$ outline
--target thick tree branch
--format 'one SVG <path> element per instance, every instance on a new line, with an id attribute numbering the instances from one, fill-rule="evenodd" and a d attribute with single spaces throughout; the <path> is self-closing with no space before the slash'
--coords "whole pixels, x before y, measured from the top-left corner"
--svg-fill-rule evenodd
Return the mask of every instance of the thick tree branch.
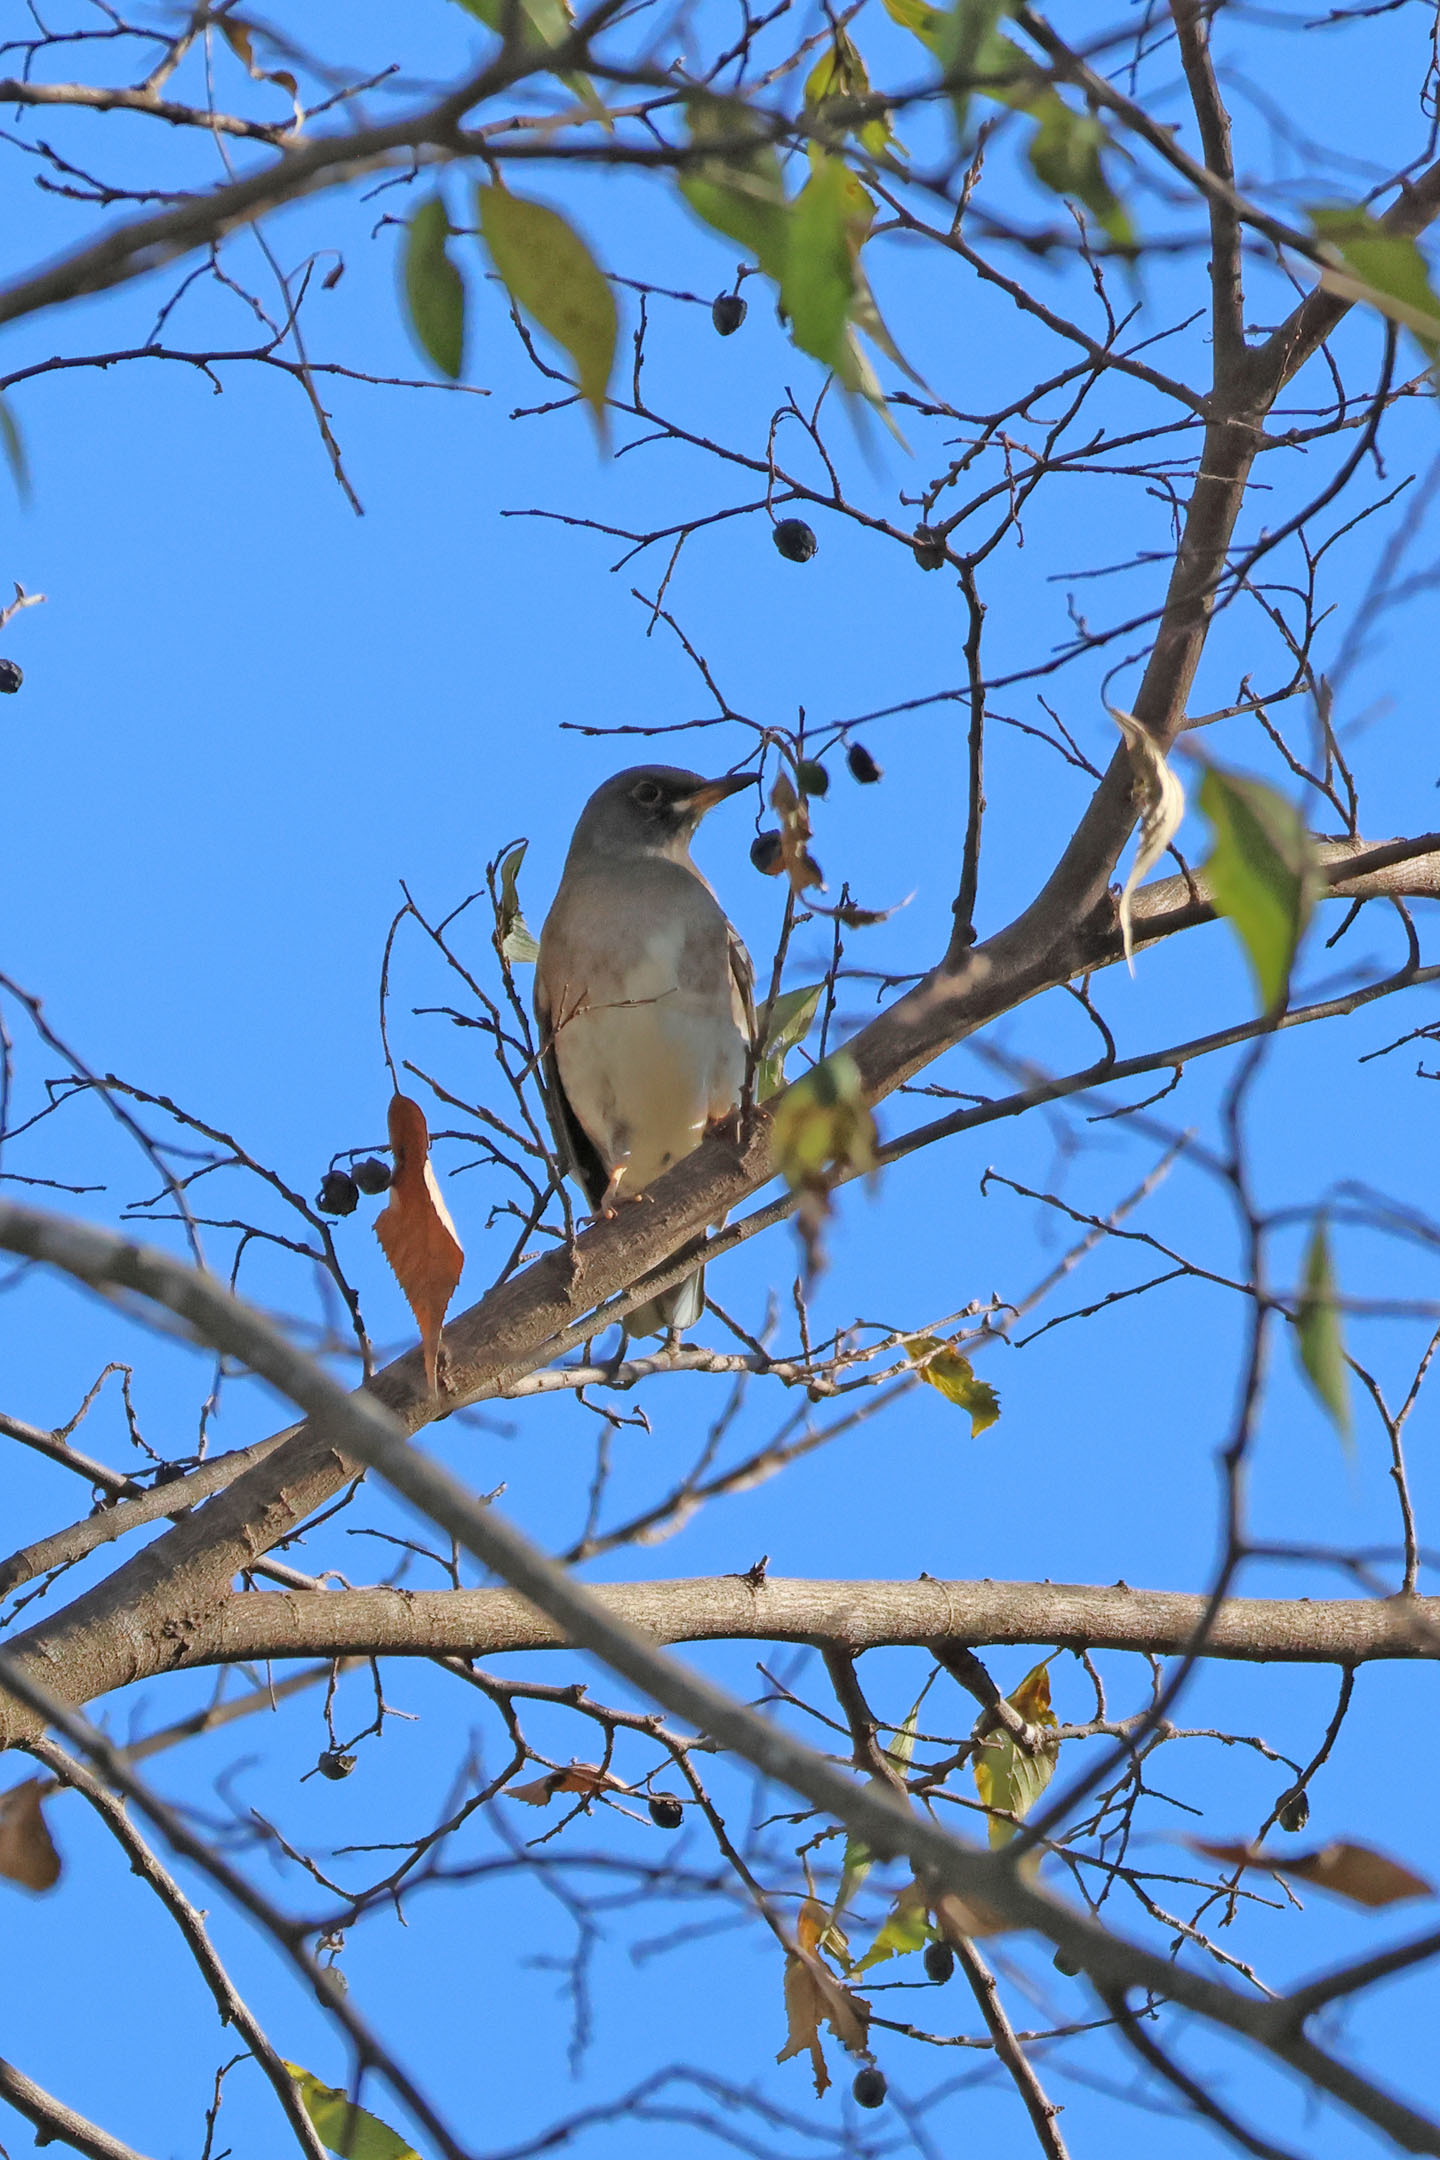
<path id="1" fill-rule="evenodd" d="M 616 1620 L 663 1644 L 710 1641 L 801 1642 L 834 1649 L 842 1658 L 884 1646 L 1034 1645 L 1180 1655 L 1192 1641 L 1206 1604 L 1203 1596 L 1114 1586 L 955 1581 L 824 1581 L 768 1577 L 757 1586 L 738 1575 L 594 1586 L 592 1595 Z M 440 1653 L 479 1656 L 566 1646 L 566 1634 L 511 1590 L 425 1591 L 373 1588 L 306 1593 L 232 1592 L 206 1620 L 176 1630 L 157 1648 L 149 1671 L 269 1659 Z M 1353 1664 L 1440 1656 L 1440 1599 L 1410 1596 L 1375 1600 L 1231 1599 L 1223 1608 L 1205 1644 L 1205 1656 L 1229 1661 Z M 855 1703 L 841 1700 L 851 1726 Z"/>

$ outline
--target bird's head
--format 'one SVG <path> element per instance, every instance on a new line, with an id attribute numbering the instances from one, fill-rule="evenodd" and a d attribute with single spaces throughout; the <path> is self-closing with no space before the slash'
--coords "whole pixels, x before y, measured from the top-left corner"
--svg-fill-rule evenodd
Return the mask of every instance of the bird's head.
<path id="1" fill-rule="evenodd" d="M 576 827 L 574 845 L 588 852 L 661 854 L 684 860 L 690 840 L 704 814 L 722 800 L 751 784 L 757 776 L 747 772 L 710 780 L 686 769 L 655 765 L 627 769 L 609 779 L 589 798 Z"/>

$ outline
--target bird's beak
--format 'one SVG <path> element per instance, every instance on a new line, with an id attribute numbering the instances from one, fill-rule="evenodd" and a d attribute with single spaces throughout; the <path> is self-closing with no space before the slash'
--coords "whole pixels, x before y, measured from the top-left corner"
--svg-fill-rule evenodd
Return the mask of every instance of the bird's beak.
<path id="1" fill-rule="evenodd" d="M 754 783 L 759 776 L 752 772 L 743 772 L 703 783 L 690 797 L 687 807 L 699 818 L 722 801 Z"/>

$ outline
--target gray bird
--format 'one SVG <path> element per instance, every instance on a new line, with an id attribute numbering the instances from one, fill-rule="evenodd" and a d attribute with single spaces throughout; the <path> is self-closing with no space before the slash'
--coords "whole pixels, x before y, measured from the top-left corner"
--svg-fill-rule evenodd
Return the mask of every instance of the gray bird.
<path id="1" fill-rule="evenodd" d="M 620 772 L 595 791 L 578 820 L 556 897 L 541 933 L 535 992 L 551 1121 L 562 1157 L 595 1211 L 613 1215 L 619 1200 L 636 1196 L 738 1109 L 755 1029 L 752 962 L 710 886 L 689 856 L 689 842 L 707 810 L 753 781 L 753 773 L 712 780 L 669 766 L 644 766 Z M 695 1324 L 704 1308 L 703 1269 L 630 1314 L 623 1325 L 631 1336 L 682 1330 Z"/>

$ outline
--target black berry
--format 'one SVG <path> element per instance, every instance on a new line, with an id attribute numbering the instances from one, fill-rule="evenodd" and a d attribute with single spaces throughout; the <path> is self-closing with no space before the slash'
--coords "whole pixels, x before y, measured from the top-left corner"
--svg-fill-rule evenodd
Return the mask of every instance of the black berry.
<path id="1" fill-rule="evenodd" d="M 388 1189 L 393 1178 L 390 1167 L 378 1159 L 372 1157 L 355 1164 L 351 1173 L 359 1190 L 367 1195 L 376 1195 Z"/>
<path id="2" fill-rule="evenodd" d="M 846 752 L 847 766 L 853 778 L 861 784 L 874 784 L 882 778 L 883 770 L 864 747 L 857 743 L 851 743 Z"/>
<path id="3" fill-rule="evenodd" d="M 916 525 L 912 539 L 912 546 L 916 562 L 923 571 L 934 571 L 943 567 L 946 559 L 945 539 L 943 535 L 925 523 Z"/>
<path id="4" fill-rule="evenodd" d="M 354 1754 L 331 1749 L 322 1753 L 318 1759 L 316 1767 L 322 1776 L 331 1781 L 340 1781 L 348 1777 L 356 1767 L 356 1758 Z"/>
<path id="5" fill-rule="evenodd" d="M 648 1810 L 651 1818 L 657 1827 L 669 1831 L 679 1830 L 683 1822 L 683 1807 L 681 1801 L 673 1795 L 661 1793 L 650 1796 L 648 1803 Z"/>
<path id="6" fill-rule="evenodd" d="M 746 317 L 748 310 L 746 301 L 737 294 L 720 294 L 712 303 L 712 322 L 717 333 L 723 337 L 731 336 L 740 328 Z"/>
<path id="7" fill-rule="evenodd" d="M 346 1172 L 332 1170 L 323 1176 L 315 1204 L 319 1211 L 334 1216 L 348 1216 L 354 1212 L 358 1204 L 359 1190 L 356 1179 Z"/>
<path id="8" fill-rule="evenodd" d="M 1062 1950 L 1057 1950 L 1052 1961 L 1054 1969 L 1066 1977 L 1074 1978 L 1079 1976 L 1082 1967 Z"/>
<path id="9" fill-rule="evenodd" d="M 827 794 L 829 786 L 829 775 L 824 765 L 812 760 L 804 760 L 799 764 L 797 777 L 802 792 L 811 797 L 822 798 Z"/>
<path id="10" fill-rule="evenodd" d="M 877 2066 L 867 2065 L 859 2070 L 853 2082 L 852 2093 L 857 2104 L 868 2109 L 877 2109 L 884 2103 L 887 2093 L 887 2082 L 883 2073 Z"/>
<path id="11" fill-rule="evenodd" d="M 19 690 L 23 681 L 23 672 L 17 664 L 7 659 L 0 659 L 0 692 L 13 694 Z"/>
<path id="12" fill-rule="evenodd" d="M 761 833 L 751 842 L 750 859 L 754 867 L 765 876 L 779 875 L 783 867 L 783 843 L 779 831 L 769 830 Z"/>
<path id="13" fill-rule="evenodd" d="M 1284 1795 L 1279 1805 L 1278 1820 L 1280 1827 L 1288 1833 L 1295 1834 L 1303 1831 L 1308 1822 L 1310 1812 L 1308 1796 L 1303 1788 L 1295 1788 Z"/>
<path id="14" fill-rule="evenodd" d="M 937 1984 L 943 1984 L 949 1981 L 953 1974 L 955 1962 L 954 1950 L 948 1942 L 932 1941 L 926 1945 L 923 1957 L 924 1968 L 928 1979 Z"/>
<path id="15" fill-rule="evenodd" d="M 808 562 L 817 553 L 818 543 L 815 533 L 802 519 L 788 518 L 775 523 L 772 536 L 776 547 L 785 559 L 798 563 Z"/>

